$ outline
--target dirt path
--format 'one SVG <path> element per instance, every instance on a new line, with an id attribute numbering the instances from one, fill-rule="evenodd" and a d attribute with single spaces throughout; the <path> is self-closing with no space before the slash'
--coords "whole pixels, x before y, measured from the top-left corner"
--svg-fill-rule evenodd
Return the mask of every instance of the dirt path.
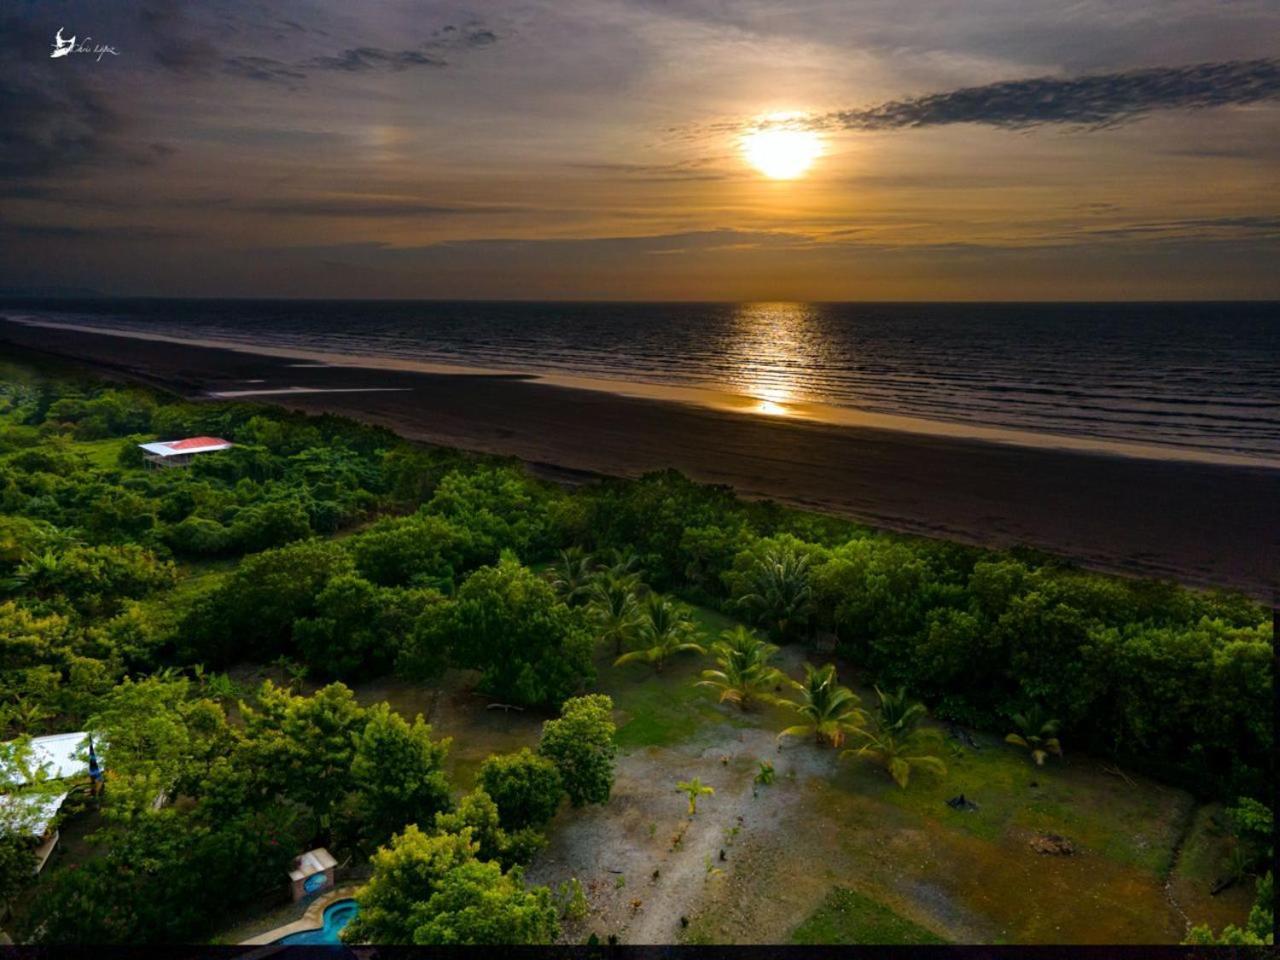
<path id="1" fill-rule="evenodd" d="M 722 899 L 728 886 L 738 881 L 737 859 L 763 841 L 768 843 L 794 827 L 801 812 L 794 808 L 804 798 L 800 783 L 834 761 L 834 755 L 805 750 L 779 754 L 773 731 L 735 728 L 727 723 L 699 739 L 701 745 L 641 750 L 619 758 L 614 795 L 607 807 L 565 812 L 552 830 L 552 842 L 527 872 L 529 881 L 555 884 L 575 875 L 584 886 L 592 910 L 586 920 L 569 926 L 567 940 L 579 942 L 593 932 L 602 940 L 615 933 L 624 944 L 676 943 L 685 931 L 684 923 L 701 915 L 705 905 Z M 697 815 L 688 817 L 686 797 L 675 789 L 675 782 L 696 776 L 717 792 L 699 800 Z M 780 775 L 774 785 L 756 787 L 754 780 L 761 759 L 774 762 Z M 814 906 L 827 889 L 824 884 L 813 892 Z"/>

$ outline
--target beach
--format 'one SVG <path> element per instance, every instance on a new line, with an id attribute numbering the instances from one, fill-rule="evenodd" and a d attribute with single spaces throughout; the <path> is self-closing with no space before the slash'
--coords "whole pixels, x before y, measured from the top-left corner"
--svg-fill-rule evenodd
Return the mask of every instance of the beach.
<path id="1" fill-rule="evenodd" d="M 411 440 L 517 457 L 547 475 L 566 478 L 600 475 L 632 476 L 672 467 L 699 481 L 730 485 L 741 495 L 847 517 L 884 529 L 994 547 L 1023 545 L 1069 558 L 1094 570 L 1173 579 L 1192 586 L 1232 588 L 1272 603 L 1280 546 L 1280 470 L 1268 467 L 1137 456 L 843 424 L 555 384 L 508 374 L 465 374 L 351 365 L 335 366 L 207 346 L 0 322 L 0 341 L 5 353 L 60 357 L 196 399 L 220 393 L 312 412 L 329 412 L 384 426 Z"/>

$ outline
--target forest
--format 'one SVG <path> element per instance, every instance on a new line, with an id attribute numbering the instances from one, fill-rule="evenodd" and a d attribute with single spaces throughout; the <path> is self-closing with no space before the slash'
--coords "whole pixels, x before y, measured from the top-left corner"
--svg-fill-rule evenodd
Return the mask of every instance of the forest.
<path id="1" fill-rule="evenodd" d="M 412 444 L 383 429 L 254 404 L 190 401 L 56 367 L 0 362 L 0 729 L 0 770 L 20 767 L 29 737 L 86 729 L 99 737 L 106 784 L 100 798 L 73 792 L 60 816 L 92 818 L 87 855 L 33 876 L 29 846 L 11 831 L 0 837 L 0 901 L 14 905 L 5 927 L 17 940 L 45 943 L 209 942 L 224 915 L 251 908 L 279 885 L 296 853 L 321 845 L 362 866 L 359 915 L 343 934 L 348 943 L 553 943 L 575 928 L 582 889 L 525 879 L 557 819 L 609 801 L 623 723 L 599 679 L 615 664 L 654 672 L 702 655 L 699 695 L 731 712 L 787 702 L 793 725 L 776 732 L 853 753 L 908 790 L 949 761 L 941 731 L 988 731 L 1050 767 L 1068 750 L 1221 805 L 1239 877 L 1256 877 L 1257 901 L 1248 921 L 1219 930 L 1195 926 L 1195 942 L 1256 943 L 1270 936 L 1274 638 L 1271 612 L 1245 596 L 1094 573 L 1028 549 L 997 551 L 887 533 L 839 519 L 746 500 L 671 472 L 565 486 L 540 479 L 518 462 Z M 484 758 L 465 783 L 449 775 L 452 743 L 423 719 L 357 700 L 353 687 L 385 677 L 427 687 L 452 670 L 487 701 L 537 721 L 535 742 Z M 145 469 L 137 442 L 190 436 L 226 437 L 235 446 L 179 469 Z M 232 679 L 244 663 L 268 666 L 276 677 L 250 689 Z M 682 780 L 690 818 L 713 799 L 702 781 Z M 716 637 L 700 627 L 695 609 L 736 624 Z M 804 673 L 780 670 L 778 649 L 800 651 Z M 25 785 L 0 783 L 3 793 L 45 789 L 38 775 Z M 879 691 L 874 708 L 849 687 Z"/>

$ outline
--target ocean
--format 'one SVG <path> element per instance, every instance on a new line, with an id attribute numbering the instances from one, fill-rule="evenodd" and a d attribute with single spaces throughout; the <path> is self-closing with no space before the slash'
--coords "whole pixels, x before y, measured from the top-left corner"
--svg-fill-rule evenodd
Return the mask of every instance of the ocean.
<path id="1" fill-rule="evenodd" d="M 584 379 L 605 384 L 648 384 L 731 394 L 759 401 L 767 412 L 807 404 L 946 424 L 1001 428 L 1048 436 L 1114 441 L 1280 463 L 1280 304 L 1274 303 L 566 303 L 528 302 L 157 300 L 18 300 L 0 303 L 0 316 L 152 335 L 359 358 L 425 363 Z"/>

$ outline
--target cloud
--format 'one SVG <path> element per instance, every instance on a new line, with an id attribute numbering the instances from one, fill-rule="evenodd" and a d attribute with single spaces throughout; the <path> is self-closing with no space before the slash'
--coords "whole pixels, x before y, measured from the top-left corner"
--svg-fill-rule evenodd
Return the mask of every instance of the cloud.
<path id="1" fill-rule="evenodd" d="M 446 62 L 417 49 L 408 49 L 395 51 L 374 47 L 359 47 L 346 49 L 336 56 L 318 56 L 302 62 L 298 66 L 304 68 L 353 72 L 363 72 L 379 67 L 388 67 L 394 71 L 416 66 L 445 66 Z"/>
<path id="2" fill-rule="evenodd" d="M 470 215 L 512 212 L 520 208 L 503 205 L 441 203 L 409 197 L 352 196 L 268 200 L 238 205 L 239 209 L 260 213 L 290 216 L 313 216 L 379 218 Z"/>
<path id="3" fill-rule="evenodd" d="M 442 51 L 465 51 L 490 46 L 498 41 L 498 35 L 483 25 L 472 23 L 464 26 L 448 25 L 434 30 L 427 40 L 415 47 L 395 49 L 372 46 L 351 47 L 334 54 L 318 55 L 292 63 L 261 56 L 232 56 L 223 60 L 222 67 L 226 74 L 256 81 L 283 84 L 292 88 L 312 71 L 333 71 L 349 73 L 362 73 L 383 69 L 395 72 L 417 67 L 446 67 L 450 62 L 440 55 Z"/>
<path id="4" fill-rule="evenodd" d="M 1280 97 L 1280 59 L 1258 59 L 1139 70 L 1065 78 L 1044 77 L 1013 80 L 893 101 L 869 108 L 833 112 L 811 120 L 813 127 L 876 130 L 973 123 L 1018 130 L 1053 123 L 1107 128 L 1158 110 L 1190 109 L 1249 104 Z"/>
<path id="5" fill-rule="evenodd" d="M 40 177 L 99 158 L 112 150 L 111 135 L 121 128 L 121 117 L 105 97 L 78 72 L 60 68 L 60 61 L 10 57 L 0 58 L 0 179 Z M 14 50 L 42 50 L 49 44 L 46 35 L 18 19 L 0 20 L 0 34 L 13 43 Z"/>
<path id="6" fill-rule="evenodd" d="M 292 66 L 271 58 L 256 56 L 232 56 L 223 61 L 223 71 L 230 75 L 263 82 L 276 82 L 288 84 L 305 79 L 305 74 Z"/>

